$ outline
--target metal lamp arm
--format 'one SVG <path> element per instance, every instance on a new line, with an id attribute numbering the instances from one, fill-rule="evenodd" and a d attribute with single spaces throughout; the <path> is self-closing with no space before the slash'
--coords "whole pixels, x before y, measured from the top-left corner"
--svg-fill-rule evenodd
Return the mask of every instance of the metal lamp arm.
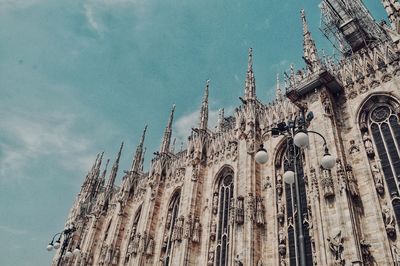
<path id="1" fill-rule="evenodd" d="M 315 131 L 309 130 L 307 130 L 306 133 L 313 133 L 320 136 L 323 140 L 324 142 L 323 147 L 324 145 L 325 151 L 326 152 L 328 152 L 327 143 L 325 137 L 320 133 Z"/>

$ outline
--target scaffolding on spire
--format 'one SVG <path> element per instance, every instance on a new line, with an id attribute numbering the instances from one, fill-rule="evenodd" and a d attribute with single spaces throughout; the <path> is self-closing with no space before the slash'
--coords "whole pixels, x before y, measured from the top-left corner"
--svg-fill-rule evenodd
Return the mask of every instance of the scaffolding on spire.
<path id="1" fill-rule="evenodd" d="M 322 32 L 331 43 L 344 55 L 349 55 L 365 47 L 369 47 L 375 43 L 387 40 L 387 36 L 385 32 L 376 22 L 361 0 L 323 0 L 319 6 L 321 10 L 321 23 L 320 28 Z"/>

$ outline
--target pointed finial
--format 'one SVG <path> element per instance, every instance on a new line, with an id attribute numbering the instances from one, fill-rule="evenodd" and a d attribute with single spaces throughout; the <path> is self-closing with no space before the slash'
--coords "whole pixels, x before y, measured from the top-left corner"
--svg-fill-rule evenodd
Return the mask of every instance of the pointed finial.
<path id="1" fill-rule="evenodd" d="M 160 153 L 168 153 L 169 151 L 171 138 L 172 132 L 172 126 L 175 109 L 175 104 L 173 104 L 169 118 L 167 125 L 165 129 L 164 134 L 162 141 L 162 143 L 160 149 Z"/>
<path id="2" fill-rule="evenodd" d="M 146 133 L 147 129 L 148 126 L 146 125 L 144 129 L 142 134 L 141 139 L 136 149 L 136 151 L 132 161 L 131 170 L 129 171 L 138 173 L 141 168 L 142 161 L 144 157 L 143 153 L 143 149 L 145 138 Z"/>
<path id="3" fill-rule="evenodd" d="M 122 142 L 118 153 L 115 161 L 112 168 L 108 182 L 107 186 L 107 190 L 109 191 L 113 188 L 115 181 L 119 166 L 120 157 L 121 157 L 122 150 L 124 143 L 125 142 Z"/>
<path id="4" fill-rule="evenodd" d="M 245 91 L 244 100 L 243 98 L 242 102 L 246 102 L 249 100 L 255 100 L 256 96 L 256 91 L 255 80 L 253 70 L 253 49 L 251 48 L 249 48 L 248 53 L 248 67 L 246 75 L 245 87 Z"/>
<path id="5" fill-rule="evenodd" d="M 311 33 L 309 30 L 304 9 L 302 9 L 301 12 L 301 17 L 303 29 L 303 53 L 304 51 L 303 58 L 304 60 L 307 65 L 307 69 L 314 71 L 318 69 L 320 65 L 319 66 L 319 61 L 317 51 L 314 40 L 312 38 Z"/>
<path id="6" fill-rule="evenodd" d="M 252 71 L 253 65 L 253 49 L 250 47 L 248 50 L 248 71 Z"/>
<path id="7" fill-rule="evenodd" d="M 146 146 L 143 151 L 143 153 L 141 161 L 141 167 L 140 168 L 141 172 L 143 172 L 144 166 L 144 160 L 147 148 L 146 150 Z"/>
<path id="8" fill-rule="evenodd" d="M 219 112 L 217 125 L 217 129 L 220 133 L 222 131 L 224 123 L 224 108 L 220 108 L 222 109 L 219 109 Z"/>

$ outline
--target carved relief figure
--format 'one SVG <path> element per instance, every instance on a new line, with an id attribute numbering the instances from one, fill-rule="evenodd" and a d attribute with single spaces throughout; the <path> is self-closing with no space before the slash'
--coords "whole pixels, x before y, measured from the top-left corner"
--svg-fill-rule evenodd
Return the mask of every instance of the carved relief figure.
<path id="1" fill-rule="evenodd" d="M 353 154 L 359 152 L 360 150 L 359 146 L 355 144 L 355 140 L 350 140 L 350 143 L 349 154 Z"/>
<path id="2" fill-rule="evenodd" d="M 384 192 L 384 187 L 382 175 L 379 168 L 378 169 L 377 163 L 373 163 L 375 164 L 372 164 L 372 171 L 375 183 L 376 191 L 377 189 L 378 194 L 382 195 Z"/>
<path id="3" fill-rule="evenodd" d="M 281 199 L 279 199 L 278 202 L 278 209 L 277 218 L 279 223 L 282 224 L 284 222 L 285 208 L 285 207 Z"/>
<path id="4" fill-rule="evenodd" d="M 240 196 L 237 199 L 236 217 L 236 223 L 240 225 L 244 223 L 244 198 Z"/>
<path id="5" fill-rule="evenodd" d="M 395 219 L 393 214 L 390 208 L 386 204 L 382 206 L 382 214 L 385 226 L 386 231 L 389 237 L 395 237 L 396 233 L 395 224 Z"/>
<path id="6" fill-rule="evenodd" d="M 321 181 L 322 189 L 323 187 L 324 197 L 327 198 L 333 196 L 334 196 L 334 191 L 333 182 L 331 174 L 331 171 L 326 169 L 321 168 L 323 176 Z"/>
<path id="7" fill-rule="evenodd" d="M 212 210 L 213 214 L 217 214 L 218 208 L 218 192 L 214 192 L 213 197 L 212 206 Z"/>
<path id="8" fill-rule="evenodd" d="M 141 235 L 139 232 L 137 235 L 136 233 L 136 235 L 133 242 L 132 252 L 135 256 L 137 254 L 139 247 L 139 246 Z"/>
<path id="9" fill-rule="evenodd" d="M 201 231 L 200 227 L 201 227 L 199 220 L 199 217 L 196 217 L 195 219 L 193 231 L 192 240 L 193 242 L 198 243 L 200 240 L 200 229 Z"/>
<path id="10" fill-rule="evenodd" d="M 248 204 L 247 207 L 247 215 L 250 221 L 253 221 L 255 217 L 253 216 L 255 216 L 255 212 L 254 205 L 255 205 L 254 201 L 254 197 L 252 193 L 249 193 L 247 199 L 248 202 L 246 203 Z"/>
<path id="11" fill-rule="evenodd" d="M 184 238 L 189 238 L 191 237 L 192 223 L 192 215 L 188 215 L 188 219 L 186 220 L 185 227 Z"/>
<path id="12" fill-rule="evenodd" d="M 328 237 L 328 239 L 327 240 L 329 244 L 329 248 L 334 258 L 336 266 L 337 265 L 344 265 L 345 262 L 343 258 L 342 257 L 344 249 L 343 242 L 343 238 L 341 235 L 341 231 L 340 231 L 333 237 Z"/>
<path id="13" fill-rule="evenodd" d="M 210 246 L 208 253 L 208 259 L 207 264 L 208 266 L 212 266 L 214 263 L 214 250 L 212 246 Z"/>
<path id="14" fill-rule="evenodd" d="M 353 171 L 351 165 L 347 164 L 346 166 L 346 170 L 348 182 L 348 187 L 350 194 L 353 198 L 359 198 L 359 194 L 358 185 L 353 173 Z"/>
<path id="15" fill-rule="evenodd" d="M 259 225 L 264 225 L 265 221 L 264 212 L 264 206 L 262 202 L 262 198 L 261 197 L 257 197 L 256 215 L 256 223 Z"/>
<path id="16" fill-rule="evenodd" d="M 365 132 L 363 136 L 363 138 L 364 146 L 368 156 L 372 158 L 374 157 L 374 151 L 373 144 L 369 135 L 368 132 Z"/>
<path id="17" fill-rule="evenodd" d="M 277 183 L 276 184 L 276 189 L 279 196 L 283 195 L 282 194 L 283 189 L 282 184 L 282 176 L 278 173 L 276 176 Z"/>
<path id="18" fill-rule="evenodd" d="M 154 240 L 151 236 L 148 241 L 146 250 L 145 254 L 148 255 L 152 255 L 154 250 Z"/>
<path id="19" fill-rule="evenodd" d="M 120 255 L 120 251 L 119 247 L 117 247 L 114 254 L 112 261 L 112 265 L 117 265 L 119 260 Z"/>
<path id="20" fill-rule="evenodd" d="M 176 222 L 175 225 L 173 233 L 173 238 L 172 238 L 175 242 L 175 240 L 180 241 L 182 240 L 183 228 L 184 217 L 182 216 L 180 216 Z"/>
<path id="21" fill-rule="evenodd" d="M 215 217 L 212 221 L 211 226 L 210 238 L 211 240 L 215 240 L 217 227 L 217 223 Z"/>
<path id="22" fill-rule="evenodd" d="M 360 246 L 363 259 L 364 265 L 366 266 L 373 265 L 373 261 L 374 261 L 372 254 L 370 250 L 371 245 L 368 243 L 367 243 L 365 239 L 362 239 L 360 242 Z"/>

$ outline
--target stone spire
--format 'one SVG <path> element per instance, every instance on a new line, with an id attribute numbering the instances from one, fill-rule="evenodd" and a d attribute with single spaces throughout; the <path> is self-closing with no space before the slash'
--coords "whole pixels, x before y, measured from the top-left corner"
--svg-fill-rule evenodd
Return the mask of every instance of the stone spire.
<path id="1" fill-rule="evenodd" d="M 162 138 L 162 143 L 160 149 L 160 153 L 168 153 L 169 151 L 171 139 L 172 131 L 172 125 L 174 114 L 175 108 L 175 104 L 174 104 L 171 111 L 167 125 L 165 129 L 163 139 Z"/>
<path id="2" fill-rule="evenodd" d="M 278 75 L 277 73 L 276 78 L 276 98 L 278 101 L 282 100 L 282 91 L 280 85 L 279 73 Z"/>
<path id="3" fill-rule="evenodd" d="M 400 3 L 396 0 L 381 0 L 382 3 L 388 15 L 389 20 L 391 23 L 393 29 L 397 31 L 395 32 L 399 32 L 399 25 L 398 25 L 400 18 Z"/>
<path id="4" fill-rule="evenodd" d="M 208 117 L 209 109 L 208 102 L 209 90 L 209 86 L 210 80 L 207 80 L 206 82 L 206 86 L 205 86 L 203 99 L 200 114 L 200 123 L 199 128 L 203 130 L 207 130 L 208 122 Z"/>
<path id="5" fill-rule="evenodd" d="M 245 92 L 244 99 L 245 101 L 250 100 L 254 100 L 256 97 L 256 90 L 254 74 L 253 69 L 253 52 L 252 48 L 249 48 L 248 55 L 248 67 L 246 75 L 245 88 Z"/>
<path id="6" fill-rule="evenodd" d="M 118 170 L 119 166 L 119 162 L 122 150 L 124 143 L 125 142 L 122 142 L 117 156 L 115 161 L 112 167 L 112 168 L 109 179 L 107 185 L 106 189 L 108 192 L 111 191 L 114 185 Z"/>
<path id="7" fill-rule="evenodd" d="M 144 166 L 144 160 L 146 152 L 146 146 L 143 151 L 142 159 L 141 164 L 141 170 L 140 168 L 141 172 L 143 172 Z"/>
<path id="8" fill-rule="evenodd" d="M 142 134 L 141 139 L 136 149 L 136 150 L 132 163 L 131 170 L 129 171 L 137 173 L 141 172 L 143 160 L 144 156 L 143 153 L 145 137 L 147 129 L 147 124 L 144 129 Z"/>
<path id="9" fill-rule="evenodd" d="M 302 9 L 301 12 L 301 16 L 303 27 L 303 49 L 304 53 L 303 58 L 307 64 L 307 68 L 311 70 L 312 71 L 316 71 L 319 66 L 319 61 L 316 47 L 310 31 L 309 31 L 305 13 L 304 9 Z"/>
<path id="10" fill-rule="evenodd" d="M 105 182 L 105 179 L 110 159 L 107 159 L 107 161 L 104 169 L 101 176 L 100 177 L 98 182 L 96 186 L 96 193 L 95 191 L 96 195 L 100 190 L 101 192 L 101 188 L 104 186 Z"/>
<path id="11" fill-rule="evenodd" d="M 222 131 L 224 123 L 224 108 L 220 108 L 222 109 L 219 109 L 219 112 L 217 124 L 217 131 L 220 131 L 218 132 Z"/>

